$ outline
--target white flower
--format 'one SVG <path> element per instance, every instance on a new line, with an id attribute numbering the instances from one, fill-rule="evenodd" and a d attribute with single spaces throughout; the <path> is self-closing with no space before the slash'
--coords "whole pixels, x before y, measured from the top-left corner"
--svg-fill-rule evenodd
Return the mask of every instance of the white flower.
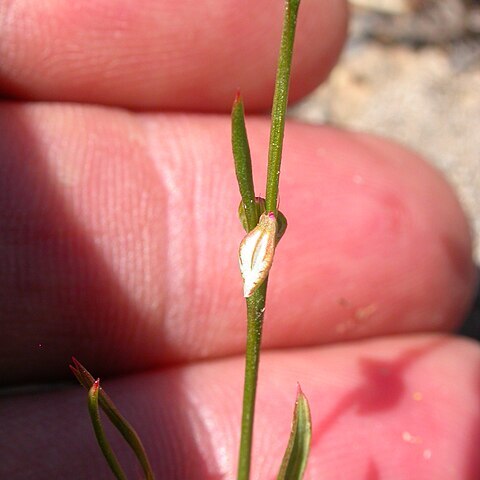
<path id="1" fill-rule="evenodd" d="M 272 264 L 275 249 L 277 229 L 277 222 L 273 212 L 265 212 L 260 217 L 257 226 L 245 236 L 240 245 L 239 250 L 239 263 L 241 272 L 244 282 L 244 297 L 247 298 L 251 296 L 263 282 L 267 277 Z"/>

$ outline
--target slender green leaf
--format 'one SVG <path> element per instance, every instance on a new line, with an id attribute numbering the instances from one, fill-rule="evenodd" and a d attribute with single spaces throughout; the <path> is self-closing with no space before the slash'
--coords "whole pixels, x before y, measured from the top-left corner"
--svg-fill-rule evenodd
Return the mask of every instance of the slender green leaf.
<path id="1" fill-rule="evenodd" d="M 93 384 L 89 391 L 88 398 L 88 407 L 93 427 L 97 441 L 107 462 L 115 476 L 119 480 L 127 480 L 127 477 L 119 463 L 118 459 L 110 446 L 101 422 L 99 408 L 99 378 Z"/>
<path id="2" fill-rule="evenodd" d="M 98 398 L 100 406 L 114 426 L 115 426 L 134 452 L 144 472 L 146 480 L 154 480 L 153 472 L 144 447 L 139 437 L 134 429 L 126 419 L 121 414 L 113 402 L 103 389 L 98 387 Z M 70 365 L 70 369 L 82 386 L 88 390 L 94 385 L 95 381 L 93 377 L 88 371 L 76 358 L 72 358 L 74 366 Z"/>
<path id="3" fill-rule="evenodd" d="M 241 207 L 243 211 L 241 222 L 244 218 L 247 232 L 251 231 L 257 225 L 259 217 L 258 210 L 255 200 L 255 196 L 250 152 L 245 124 L 243 101 L 239 92 L 238 92 L 233 104 L 231 116 L 232 142 L 232 147 L 236 174 L 240 192 L 242 199 Z"/>
<path id="4" fill-rule="evenodd" d="M 312 429 L 311 428 L 311 420 L 309 404 L 299 385 L 298 389 L 294 412 L 291 432 L 289 440 L 277 480 L 302 480 L 306 468 L 310 447 Z"/>

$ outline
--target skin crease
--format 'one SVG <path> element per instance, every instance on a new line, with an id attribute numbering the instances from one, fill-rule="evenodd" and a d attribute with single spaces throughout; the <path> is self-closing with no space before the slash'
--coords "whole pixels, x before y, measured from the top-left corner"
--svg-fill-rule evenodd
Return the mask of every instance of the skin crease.
<path id="1" fill-rule="evenodd" d="M 126 0 L 110 11 L 107 0 L 82 10 L 54 0 L 44 4 L 14 1 L 1 2 L 0 48 L 6 60 L 0 69 L 0 86 L 4 97 L 58 101 L 54 103 L 4 102 L 0 107 L 0 378 L 4 386 L 0 406 L 0 479 L 65 478 L 111 478 L 92 436 L 82 390 L 67 379 L 69 357 L 74 354 L 96 375 L 144 439 L 159 479 L 233 479 L 236 466 L 245 337 L 245 312 L 236 254 L 243 233 L 235 214 L 239 200 L 232 167 L 228 111 L 237 84 L 253 110 L 268 105 L 277 33 L 256 52 L 229 37 L 239 55 L 238 72 L 255 56 L 265 67 L 238 79 L 236 70 L 225 70 L 218 42 L 199 43 L 195 34 L 175 44 L 176 58 L 158 54 L 154 47 L 164 32 L 157 13 L 150 18 Z M 480 465 L 474 447 L 480 441 L 479 393 L 480 354 L 477 344 L 448 334 L 461 322 L 470 304 L 475 282 L 468 225 L 454 194 L 439 174 L 406 148 L 371 136 L 290 122 L 287 126 L 280 195 L 289 226 L 277 250 L 270 280 L 260 378 L 252 480 L 275 477 L 287 440 L 296 384 L 299 380 L 312 405 L 314 435 L 306 479 L 479 479 Z M 299 96 L 325 77 L 342 44 L 346 11 L 342 2 L 305 2 L 300 13 L 296 79 Z M 268 118 L 247 118 L 257 188 L 261 195 L 268 142 Z M 61 103 L 64 99 L 111 105 L 184 110 L 215 109 L 216 115 L 177 113 L 135 113 L 112 107 Z M 223 36 L 233 27 L 225 20 L 234 3 L 225 2 L 224 11 L 213 14 L 209 35 Z M 123 443 L 112 433 L 115 448 L 133 479 L 138 472 Z M 324 50 L 308 40 L 317 18 L 329 19 L 321 33 Z M 128 51 L 121 37 L 103 35 L 124 14 Z M 225 76 L 217 102 L 210 103 L 206 85 L 217 86 L 216 68 Z M 202 67 L 176 61 L 188 55 L 200 59 L 212 47 L 210 62 Z M 185 12 L 183 29 L 196 22 L 190 1 L 179 3 Z M 245 17 L 243 38 L 255 37 L 256 24 Z M 274 23 L 266 4 L 254 22 Z M 38 51 L 42 44 L 53 60 L 43 67 Z M 100 70 L 101 58 L 91 52 L 104 52 L 111 64 Z M 186 96 L 180 73 L 194 86 Z M 139 58 L 144 67 L 142 80 L 137 78 Z M 38 29 L 22 36 L 29 22 Z M 106 82 L 100 71 L 111 73 Z M 157 3 L 160 12 L 169 5 Z M 92 18 L 88 9 L 99 9 Z"/>

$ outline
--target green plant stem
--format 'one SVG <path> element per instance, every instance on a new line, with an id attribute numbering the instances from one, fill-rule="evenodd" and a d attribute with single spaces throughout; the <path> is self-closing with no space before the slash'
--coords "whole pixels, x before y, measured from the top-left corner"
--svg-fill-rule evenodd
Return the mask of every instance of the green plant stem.
<path id="1" fill-rule="evenodd" d="M 277 208 L 280 168 L 291 65 L 296 22 L 300 0 L 285 0 L 285 12 L 272 112 L 267 175 L 266 200 L 266 210 L 277 214 Z M 252 448 L 254 414 L 262 332 L 268 277 L 255 293 L 247 301 L 247 339 L 241 433 L 237 480 L 249 480 Z M 259 215 L 255 202 L 250 154 L 244 121 L 243 103 L 237 94 L 232 111 L 232 142 L 237 178 L 247 221 L 248 232 L 257 225 Z"/>
<path id="2" fill-rule="evenodd" d="M 238 480 L 249 480 L 250 470 L 254 415 L 259 359 L 267 283 L 266 279 L 263 284 L 251 297 L 246 300 L 247 308 L 247 337 L 242 415 L 238 468 Z M 232 110 L 232 145 L 236 174 L 245 215 L 247 233 L 257 226 L 259 216 L 259 211 L 255 202 L 255 197 L 250 152 L 245 125 L 243 104 L 240 94 L 237 93 Z"/>
<path id="3" fill-rule="evenodd" d="M 248 480 L 250 477 L 250 470 L 253 430 L 255 403 L 262 332 L 268 277 L 255 293 L 251 297 L 247 299 L 247 341 L 245 359 L 245 371 L 240 445 L 237 480 Z"/>
<path id="4" fill-rule="evenodd" d="M 266 211 L 277 213 L 279 181 L 285 122 L 285 116 L 288 98 L 289 83 L 293 48 L 297 16 L 300 0 L 286 0 L 285 5 L 285 12 L 281 44 L 279 56 L 275 90 L 272 109 L 268 161 L 266 192 Z"/>

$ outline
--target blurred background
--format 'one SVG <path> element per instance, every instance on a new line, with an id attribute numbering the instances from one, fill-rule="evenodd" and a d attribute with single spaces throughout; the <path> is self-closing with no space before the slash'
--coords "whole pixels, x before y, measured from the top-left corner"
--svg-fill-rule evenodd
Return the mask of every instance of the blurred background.
<path id="1" fill-rule="evenodd" d="M 421 153 L 444 173 L 456 190 L 472 225 L 475 239 L 475 260 L 480 263 L 480 0 L 350 0 L 352 15 L 349 40 L 340 62 L 331 75 L 329 81 L 291 109 L 290 116 L 313 123 L 323 123 L 371 132 L 397 140 Z"/>

